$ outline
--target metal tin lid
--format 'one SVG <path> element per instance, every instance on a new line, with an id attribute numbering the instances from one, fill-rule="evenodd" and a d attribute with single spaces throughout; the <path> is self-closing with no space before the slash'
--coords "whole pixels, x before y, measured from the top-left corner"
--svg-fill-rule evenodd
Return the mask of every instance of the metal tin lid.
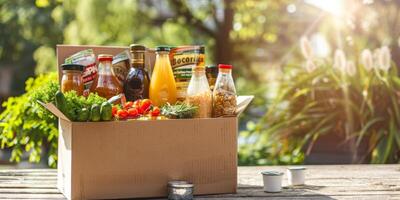
<path id="1" fill-rule="evenodd" d="M 170 186 L 170 187 L 175 188 L 193 188 L 194 186 L 195 185 L 191 183 L 187 183 L 185 184 L 175 184 Z"/>
<path id="2" fill-rule="evenodd" d="M 168 186 L 176 185 L 183 184 L 187 184 L 188 182 L 189 181 L 179 180 L 173 180 L 175 181 L 170 181 L 168 182 Z"/>
<path id="3" fill-rule="evenodd" d="M 306 167 L 302 166 L 292 166 L 294 167 L 289 167 L 286 169 L 291 170 L 306 170 Z"/>
<path id="4" fill-rule="evenodd" d="M 84 70 L 84 66 L 79 64 L 62 64 L 61 67 L 62 70 L 71 70 L 82 71 Z"/>
<path id="5" fill-rule="evenodd" d="M 193 184 L 187 181 L 179 180 L 175 180 L 173 181 L 169 181 L 168 183 L 168 187 L 179 188 L 193 188 L 194 186 Z"/>
<path id="6" fill-rule="evenodd" d="M 274 171 L 265 171 L 261 172 L 262 175 L 271 176 L 281 176 L 285 173 L 282 172 Z"/>

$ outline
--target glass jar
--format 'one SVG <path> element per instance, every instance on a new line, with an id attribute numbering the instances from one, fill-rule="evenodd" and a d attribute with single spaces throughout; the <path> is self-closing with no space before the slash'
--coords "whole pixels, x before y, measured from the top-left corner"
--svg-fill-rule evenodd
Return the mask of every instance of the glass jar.
<path id="1" fill-rule="evenodd" d="M 61 67 L 62 71 L 61 90 L 64 93 L 68 91 L 74 90 L 79 95 L 83 95 L 84 87 L 82 76 L 84 68 L 84 66 L 79 64 L 62 64 Z"/>
<path id="2" fill-rule="evenodd" d="M 189 83 L 187 91 L 186 100 L 187 103 L 198 107 L 198 111 L 195 117 L 200 118 L 210 118 L 212 114 L 212 95 L 208 82 L 205 71 L 205 68 L 202 66 L 197 66 L 193 68 L 191 79 Z"/>
<path id="3" fill-rule="evenodd" d="M 177 99 L 177 93 L 176 84 L 171 65 L 169 55 L 170 47 L 164 46 L 158 46 L 156 49 L 156 59 L 155 64 L 151 78 L 149 93 L 149 96 L 154 105 L 158 106 L 162 106 L 167 103 L 174 104 Z"/>
<path id="4" fill-rule="evenodd" d="M 216 83 L 214 88 L 213 95 L 213 116 L 215 117 L 234 116 L 235 114 L 237 104 L 236 95 L 236 91 L 234 83 L 232 76 L 232 65 L 220 64 L 218 65 L 219 71 Z"/>
<path id="5" fill-rule="evenodd" d="M 98 94 L 98 95 L 107 99 L 111 99 L 110 98 L 119 94 L 122 93 L 122 88 L 119 83 L 117 79 L 112 73 L 112 67 L 111 69 L 113 57 L 112 55 L 104 54 L 100 54 L 98 57 L 99 64 L 98 65 L 98 74 L 93 83 L 91 91 Z"/>

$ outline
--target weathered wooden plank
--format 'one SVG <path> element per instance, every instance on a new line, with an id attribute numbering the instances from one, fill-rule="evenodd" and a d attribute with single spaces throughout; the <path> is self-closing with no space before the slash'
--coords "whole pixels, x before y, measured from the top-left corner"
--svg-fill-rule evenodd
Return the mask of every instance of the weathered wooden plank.
<path id="1" fill-rule="evenodd" d="M 46 183 L 39 182 L 21 183 L 16 183 L 12 182 L 10 183 L 0 183 L 0 188 L 56 188 L 56 182 Z"/>
<path id="2" fill-rule="evenodd" d="M 265 200 L 263 199 L 272 200 L 338 200 L 336 199 L 345 200 L 352 200 L 356 199 L 365 200 L 387 200 L 400 199 L 400 196 L 384 195 L 361 196 L 356 197 L 354 196 L 329 196 L 322 195 L 318 196 L 303 196 L 283 197 L 267 197 L 269 198 L 263 197 L 216 197 L 218 198 L 212 197 L 208 197 L 199 196 L 194 199 L 199 200 Z"/>
<path id="3" fill-rule="evenodd" d="M 57 175 L 57 173 L 51 172 L 4 172 L 0 171 L 0 176 L 32 176 L 36 177 L 38 176 L 49 177 L 53 177 Z"/>
<path id="4" fill-rule="evenodd" d="M 19 194 L 12 193 L 8 194 L 1 194 L 0 197 L 2 199 L 39 199 L 43 200 L 54 199 L 67 199 L 61 194 Z"/>
<path id="5" fill-rule="evenodd" d="M 285 171 L 286 166 L 256 167 L 239 167 L 238 172 L 238 181 L 239 185 L 237 194 L 218 195 L 200 196 L 195 199 L 213 200 L 220 199 L 231 199 L 235 200 L 244 199 L 248 200 L 271 199 L 400 199 L 400 165 L 338 165 L 328 166 L 324 165 L 322 166 L 307 166 L 306 175 L 307 185 L 293 188 L 287 187 L 280 193 L 266 193 L 262 191 L 262 177 L 259 172 L 266 170 L 272 170 Z M 32 170 L 0 170 L 0 198 L 27 199 L 44 199 L 63 198 L 56 188 L 56 170 L 52 169 L 34 169 Z M 287 185 L 287 179 L 285 174 L 282 184 Z"/>
<path id="6" fill-rule="evenodd" d="M 10 193 L 9 194 L 13 193 L 18 194 L 60 194 L 59 190 L 56 188 L 0 188 L 0 195 L 6 193 L 6 194 Z"/>
<path id="7" fill-rule="evenodd" d="M 55 176 L 0 176 L 0 180 L 55 180 L 58 178 Z"/>

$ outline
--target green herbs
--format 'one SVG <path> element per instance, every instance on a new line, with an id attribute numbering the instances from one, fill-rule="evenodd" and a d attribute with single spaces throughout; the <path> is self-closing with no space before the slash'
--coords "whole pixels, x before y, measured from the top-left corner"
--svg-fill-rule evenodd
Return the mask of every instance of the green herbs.
<path id="1" fill-rule="evenodd" d="M 69 91 L 64 94 L 65 98 L 66 107 L 64 111 L 60 110 L 61 111 L 72 121 L 85 121 L 88 119 L 87 114 L 88 111 L 92 109 L 93 105 L 101 105 L 108 100 L 104 99 L 106 98 L 101 97 L 96 94 L 91 93 L 87 98 L 80 96 L 74 91 Z M 98 120 L 97 120 L 97 116 L 101 117 L 99 112 L 98 116 L 96 113 L 96 119 L 91 121 L 100 121 Z M 100 110 L 100 107 L 97 109 Z M 110 113 L 111 115 L 111 111 L 110 109 Z"/>
<path id="2" fill-rule="evenodd" d="M 173 105 L 172 105 L 168 103 L 161 108 L 161 114 L 169 118 L 174 119 L 178 119 L 193 118 L 197 112 L 198 111 L 198 107 L 194 106 L 184 103 L 177 103 Z"/>

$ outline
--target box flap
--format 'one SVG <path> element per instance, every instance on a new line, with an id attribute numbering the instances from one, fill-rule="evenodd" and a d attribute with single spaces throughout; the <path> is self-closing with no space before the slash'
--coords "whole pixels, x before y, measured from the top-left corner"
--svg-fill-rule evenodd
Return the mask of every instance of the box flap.
<path id="1" fill-rule="evenodd" d="M 238 96 L 237 99 L 237 104 L 236 113 L 235 113 L 237 117 L 239 115 L 244 111 L 254 98 L 254 96 L 250 95 L 248 96 Z"/>
<path id="2" fill-rule="evenodd" d="M 70 122 L 70 121 L 56 106 L 52 103 L 44 103 L 40 101 L 36 101 L 40 104 L 56 116 L 60 118 L 61 119 L 63 119 Z"/>

